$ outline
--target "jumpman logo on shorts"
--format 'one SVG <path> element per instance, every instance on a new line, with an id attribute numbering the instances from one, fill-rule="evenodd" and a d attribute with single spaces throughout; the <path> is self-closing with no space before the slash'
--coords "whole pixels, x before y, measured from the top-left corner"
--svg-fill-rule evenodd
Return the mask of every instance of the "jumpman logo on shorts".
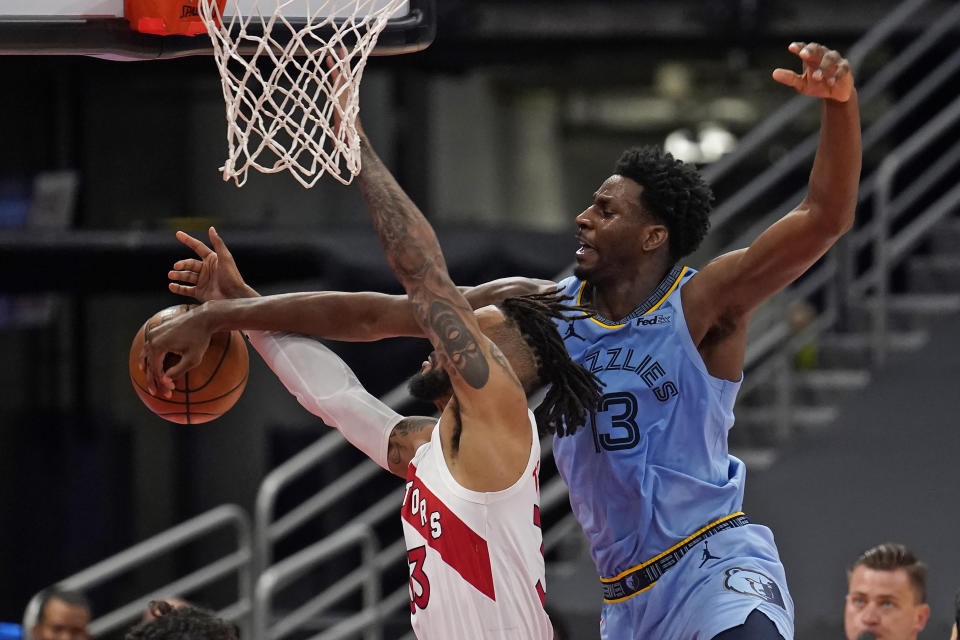
<path id="1" fill-rule="evenodd" d="M 562 340 L 567 340 L 568 338 L 575 337 L 581 340 L 585 340 L 585 338 L 576 333 L 575 328 L 574 321 L 570 321 L 568 325 L 567 331 Z"/>
<path id="2" fill-rule="evenodd" d="M 702 568 L 707 561 L 711 559 L 721 559 L 720 557 L 712 555 L 709 551 L 708 544 L 706 540 L 704 540 L 704 548 L 703 553 L 702 560 L 698 568 Z"/>

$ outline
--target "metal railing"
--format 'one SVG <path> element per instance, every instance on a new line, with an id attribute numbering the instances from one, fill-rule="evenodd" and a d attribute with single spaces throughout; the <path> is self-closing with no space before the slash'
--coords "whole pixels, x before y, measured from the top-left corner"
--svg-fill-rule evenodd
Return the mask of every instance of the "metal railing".
<path id="1" fill-rule="evenodd" d="M 874 194 L 874 266 L 861 280 L 872 284 L 874 293 L 872 343 L 873 360 L 877 364 L 884 364 L 887 352 L 888 285 L 891 271 L 904 259 L 909 251 L 939 222 L 950 213 L 960 211 L 960 185 L 956 185 L 891 238 L 890 231 L 891 225 L 917 198 L 922 192 L 913 190 L 892 202 L 893 181 L 904 164 L 928 148 L 953 126 L 960 122 L 960 96 L 929 122 L 887 156 L 877 172 Z M 955 143 L 944 157 L 952 159 L 956 165 L 960 143 Z M 929 171 L 940 174 L 946 167 L 935 164 Z M 925 181 L 928 171 L 914 177 L 914 182 Z"/>
<path id="2" fill-rule="evenodd" d="M 257 494 L 254 518 L 255 541 L 254 550 L 254 567 L 259 574 L 271 563 L 273 545 L 325 509 L 377 474 L 380 468 L 370 460 L 365 461 L 277 520 L 272 519 L 280 492 L 293 481 L 327 460 L 347 446 L 346 440 L 334 429 L 327 434 L 271 471 L 262 482 Z"/>
<path id="3" fill-rule="evenodd" d="M 380 596 L 380 573 L 377 563 L 378 541 L 372 529 L 366 525 L 354 523 L 265 569 L 258 578 L 253 605 L 253 637 L 259 640 L 281 640 L 300 628 L 328 606 L 349 594 L 353 586 L 338 582 L 272 624 L 270 618 L 271 606 L 274 594 L 324 561 L 352 546 L 359 545 L 363 554 L 359 571 L 362 575 L 363 607 L 360 612 L 348 618 L 329 631 L 324 637 L 334 638 L 347 637 L 354 632 L 363 630 L 365 640 L 379 640 L 382 636 L 379 604 Z"/>
<path id="4" fill-rule="evenodd" d="M 251 556 L 251 536 L 249 519 L 243 509 L 235 505 L 222 505 L 156 535 L 59 582 L 54 587 L 67 590 L 87 590 L 103 584 L 140 566 L 149 561 L 217 530 L 231 528 L 236 532 L 237 548 L 227 555 L 141 597 L 135 599 L 118 608 L 92 620 L 87 628 L 94 638 L 112 632 L 139 619 L 150 601 L 167 597 L 185 596 L 232 574 L 236 574 L 238 581 L 237 601 L 218 613 L 229 620 L 242 622 L 251 608 L 252 576 L 250 564 Z M 43 592 L 33 595 L 25 610 L 23 628 L 29 630 L 35 622 Z"/>
<path id="5" fill-rule="evenodd" d="M 746 375 L 740 398 L 763 386 L 773 385 L 774 422 L 770 426 L 775 434 L 789 434 L 794 416 L 797 376 L 790 374 L 792 356 L 797 350 L 848 320 L 860 307 L 869 306 L 871 314 L 873 362 L 881 364 L 887 341 L 886 320 L 890 311 L 884 292 L 875 290 L 889 281 L 890 271 L 904 259 L 906 250 L 898 250 L 895 262 L 890 252 L 902 245 L 912 248 L 934 224 L 955 209 L 952 190 L 915 224 L 891 238 L 888 233 L 884 206 L 889 197 L 889 179 L 883 174 L 894 168 L 896 156 L 872 174 L 866 164 L 859 194 L 859 206 L 873 205 L 873 217 L 845 236 L 834 250 L 806 276 L 772 302 L 781 312 L 750 336 L 744 364 Z M 930 97 L 960 71 L 960 50 L 943 58 L 863 132 L 864 155 L 888 141 L 897 127 L 903 125 Z M 951 4 L 901 52 L 858 89 L 861 106 L 881 96 L 910 72 L 913 64 L 951 36 L 960 24 L 960 4 Z M 712 218 L 714 234 L 749 212 L 749 205 L 763 195 L 780 189 L 788 175 L 814 156 L 819 136 L 814 132 L 775 164 L 742 187 L 716 209 Z M 719 179 L 802 112 L 802 102 L 814 103 L 802 96 L 793 99 L 745 138 L 745 143 L 728 158 L 703 172 L 710 179 Z M 853 46 L 849 57 L 855 66 L 884 42 L 897 26 L 927 4 L 926 0 L 906 1 Z M 901 214 L 955 165 L 960 149 L 952 148 L 904 187 L 904 193 L 894 201 L 892 215 Z M 791 195 L 763 216 L 755 217 L 722 251 L 744 247 L 804 197 L 805 185 L 798 185 Z M 783 319 L 782 310 L 792 304 L 817 298 L 820 311 L 810 324 L 799 332 Z M 857 262 L 868 245 L 874 252 L 875 261 L 858 274 Z M 946 111 L 936 119 L 942 121 L 941 132 L 949 126 L 946 120 L 956 115 Z M 886 191 L 878 197 L 873 194 L 881 184 Z M 921 145 L 918 137 L 912 148 L 919 153 Z M 927 134 L 932 142 L 936 134 Z"/>
<path id="6" fill-rule="evenodd" d="M 332 430 L 314 443 L 271 471 L 261 484 L 257 497 L 254 518 L 255 543 L 253 564 L 260 576 L 253 609 L 253 627 L 263 634 L 254 636 L 260 640 L 278 640 L 301 626 L 312 617 L 331 606 L 359 584 L 367 581 L 365 600 L 370 593 L 375 580 L 377 592 L 383 568 L 390 565 L 383 562 L 384 555 L 389 556 L 391 564 L 402 557 L 393 545 L 379 553 L 372 526 L 397 512 L 400 502 L 399 492 L 392 492 L 357 516 L 348 526 L 282 561 L 272 565 L 273 545 L 307 522 L 356 490 L 382 470 L 372 461 L 367 459 L 282 516 L 274 519 L 276 504 L 281 491 L 298 478 L 322 464 L 349 444 L 336 430 Z M 297 562 L 309 563 L 309 568 L 328 558 L 335 551 L 351 544 L 351 534 L 363 542 L 364 562 L 362 568 L 347 575 L 341 581 L 290 613 L 278 614 L 272 605 L 273 581 L 286 581 L 288 576 L 300 575 L 295 566 Z M 378 638 L 382 629 L 381 617 L 372 613 L 375 607 L 367 601 L 360 616 L 368 638 Z M 355 628 L 358 619 L 352 616 L 347 622 L 350 629 Z"/>

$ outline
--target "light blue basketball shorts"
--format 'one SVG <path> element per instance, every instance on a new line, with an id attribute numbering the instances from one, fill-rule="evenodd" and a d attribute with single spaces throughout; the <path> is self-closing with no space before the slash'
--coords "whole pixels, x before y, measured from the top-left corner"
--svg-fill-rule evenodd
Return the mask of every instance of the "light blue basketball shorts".
<path id="1" fill-rule="evenodd" d="M 723 631 L 742 624 L 753 610 L 758 609 L 773 621 L 784 640 L 794 640 L 794 604 L 788 592 L 783 568 L 770 530 L 763 525 L 750 524 L 721 532 L 696 545 L 648 589 L 619 602 L 604 602 L 600 626 L 601 640 L 709 640 Z"/>

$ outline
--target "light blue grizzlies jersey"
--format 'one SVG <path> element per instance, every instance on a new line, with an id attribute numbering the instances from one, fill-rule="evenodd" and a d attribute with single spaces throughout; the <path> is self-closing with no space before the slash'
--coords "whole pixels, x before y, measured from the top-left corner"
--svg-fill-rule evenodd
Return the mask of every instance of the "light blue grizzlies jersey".
<path id="1" fill-rule="evenodd" d="M 679 265 L 668 274 L 655 292 L 631 314 L 616 323 L 600 317 L 569 316 L 556 324 L 572 358 L 596 374 L 605 383 L 596 416 L 572 436 L 555 437 L 553 447 L 557 466 L 569 489 L 572 508 L 588 538 L 593 558 L 601 578 L 612 578 L 663 553 L 706 526 L 742 509 L 745 475 L 744 463 L 728 453 L 727 435 L 734 422 L 733 408 L 740 384 L 711 376 L 690 336 L 681 305 L 682 287 L 696 271 Z M 672 592 L 663 604 L 685 602 L 683 616 L 688 617 L 702 594 L 710 611 L 704 612 L 705 622 L 685 621 L 696 636 L 679 633 L 680 619 L 670 623 L 677 637 L 707 638 L 742 622 L 757 605 L 772 618 L 786 639 L 792 637 L 792 607 L 772 536 L 766 528 L 753 524 L 723 532 L 708 539 L 709 553 L 703 554 L 703 543 L 692 549 L 648 590 L 604 608 L 605 638 L 673 637 L 669 630 L 647 626 L 642 636 L 636 628 L 672 618 L 668 612 L 646 612 L 645 622 L 623 620 L 620 631 L 609 631 L 614 618 L 629 617 L 627 609 L 645 608 Z M 754 571 L 772 581 L 778 593 L 768 599 L 735 593 L 737 568 Z M 700 565 L 702 557 L 718 556 L 724 538 L 735 557 L 705 561 L 703 576 L 681 575 L 687 565 Z M 560 289 L 580 303 L 585 283 L 572 276 L 560 282 Z M 733 598 L 731 608 L 711 600 L 708 592 L 715 587 Z M 764 558 L 762 565 L 746 566 L 753 555 Z M 715 565 L 724 571 L 708 571 Z"/>

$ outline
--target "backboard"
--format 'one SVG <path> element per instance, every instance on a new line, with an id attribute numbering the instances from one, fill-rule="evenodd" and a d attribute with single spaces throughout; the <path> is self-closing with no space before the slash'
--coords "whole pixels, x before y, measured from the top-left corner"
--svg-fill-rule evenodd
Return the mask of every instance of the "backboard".
<path id="1" fill-rule="evenodd" d="M 140 33 L 131 29 L 124 15 L 124 0 L 1 0 L 0 5 L 0 55 L 83 55 L 118 60 L 164 59 L 195 55 L 210 55 L 214 52 L 207 36 L 160 36 Z M 375 55 L 392 55 L 425 49 L 434 39 L 436 23 L 435 0 L 405 0 L 404 4 L 392 17 L 378 39 Z M 284 16 L 293 24 L 304 21 L 306 0 L 297 0 L 284 10 Z M 327 16 L 340 17 L 350 14 L 353 0 L 335 0 Z M 386 5 L 388 0 L 374 0 L 371 12 Z M 241 12 L 252 4 L 252 0 L 240 0 Z M 225 20 L 229 18 L 231 11 L 225 11 Z M 261 6 L 268 4 L 261 0 Z"/>

